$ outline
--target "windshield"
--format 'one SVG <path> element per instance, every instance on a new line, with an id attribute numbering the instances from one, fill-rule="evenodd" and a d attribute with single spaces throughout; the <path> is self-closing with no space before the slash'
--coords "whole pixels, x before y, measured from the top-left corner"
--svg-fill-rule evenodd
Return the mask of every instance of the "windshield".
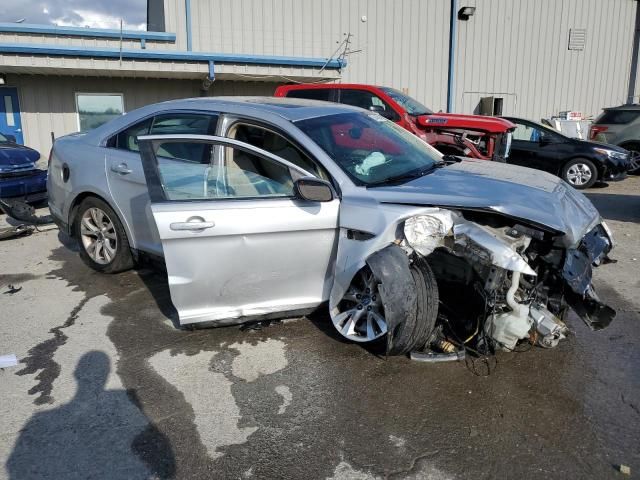
<path id="1" fill-rule="evenodd" d="M 381 90 L 392 98 L 396 102 L 407 111 L 408 114 L 412 116 L 416 116 L 433 113 L 434 112 L 414 99 L 397 90 L 387 87 L 381 87 Z"/>
<path id="2" fill-rule="evenodd" d="M 407 181 L 427 173 L 441 162 L 442 155 L 435 149 L 401 127 L 375 113 L 361 113 L 353 112 L 319 117 L 296 122 L 297 126 L 323 149 L 356 184 L 370 186 L 379 185 L 396 181 Z"/>

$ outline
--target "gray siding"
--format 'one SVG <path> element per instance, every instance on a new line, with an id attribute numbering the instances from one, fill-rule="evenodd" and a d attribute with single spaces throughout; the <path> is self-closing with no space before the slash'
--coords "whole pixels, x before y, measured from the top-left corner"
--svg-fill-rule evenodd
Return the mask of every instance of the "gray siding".
<path id="1" fill-rule="evenodd" d="M 459 30 L 456 69 L 456 111 L 472 113 L 477 106 L 480 97 L 504 93 L 505 113 L 539 119 L 564 110 L 577 110 L 589 115 L 597 115 L 602 107 L 625 103 L 628 85 L 636 5 L 635 0 L 538 0 L 534 2 L 522 0 L 465 0 L 463 4 L 478 7 L 475 14 L 468 22 L 458 22 Z M 586 28 L 586 45 L 583 51 L 568 50 L 569 28 Z"/>
<path id="2" fill-rule="evenodd" d="M 445 108 L 448 53 L 448 37 L 449 1 L 445 0 L 243 0 L 191 0 L 193 51 L 315 57 L 327 58 L 332 54 L 347 32 L 353 33 L 351 49 L 362 51 L 348 56 L 348 66 L 343 72 L 342 81 L 388 85 L 402 89 L 436 109 Z M 184 8 L 184 0 L 165 0 L 178 42 L 186 46 L 186 32 L 173 12 L 177 12 Z"/>
<path id="3" fill-rule="evenodd" d="M 78 130 L 75 96 L 76 92 L 93 93 L 123 93 L 125 111 L 130 111 L 148 104 L 173 99 L 200 96 L 200 81 L 147 79 L 143 81 L 132 79 L 61 76 L 26 75 L 9 75 L 7 79 L 8 86 L 18 86 L 22 126 L 25 138 L 25 144 L 38 150 L 45 159 L 51 147 L 51 132 L 58 137 Z M 266 95 L 273 91 L 275 85 L 264 82 L 236 82 L 218 81 L 210 89 L 208 95 Z"/>

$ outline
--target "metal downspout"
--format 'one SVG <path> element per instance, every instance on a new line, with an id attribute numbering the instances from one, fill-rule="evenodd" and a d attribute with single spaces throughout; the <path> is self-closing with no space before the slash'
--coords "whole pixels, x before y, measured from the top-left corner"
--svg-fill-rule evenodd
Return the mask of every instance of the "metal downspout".
<path id="1" fill-rule="evenodd" d="M 447 112 L 452 113 L 455 107 L 455 56 L 457 36 L 457 16 L 458 4 L 457 0 L 451 0 L 450 23 L 449 55 L 448 72 L 447 106 Z"/>
<path id="2" fill-rule="evenodd" d="M 186 28 L 186 35 L 187 51 L 192 51 L 192 40 L 191 17 L 191 4 L 190 0 L 185 0 L 185 6 Z"/>
<path id="3" fill-rule="evenodd" d="M 632 53 L 630 73 L 627 98 L 627 104 L 633 104 L 635 99 L 635 91 L 638 69 L 638 56 L 640 48 L 640 2 L 636 1 L 636 11 L 634 33 Z"/>

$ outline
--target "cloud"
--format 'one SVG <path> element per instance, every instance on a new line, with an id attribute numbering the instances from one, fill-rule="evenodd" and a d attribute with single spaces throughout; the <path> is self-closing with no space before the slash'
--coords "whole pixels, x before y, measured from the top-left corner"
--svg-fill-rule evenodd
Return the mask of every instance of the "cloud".
<path id="1" fill-rule="evenodd" d="M 107 1 L 85 0 L 0 0 L 0 22 L 15 22 L 23 18 L 25 23 L 70 26 L 102 28 L 119 28 L 121 18 L 125 29 L 146 29 L 146 0 L 111 0 Z"/>

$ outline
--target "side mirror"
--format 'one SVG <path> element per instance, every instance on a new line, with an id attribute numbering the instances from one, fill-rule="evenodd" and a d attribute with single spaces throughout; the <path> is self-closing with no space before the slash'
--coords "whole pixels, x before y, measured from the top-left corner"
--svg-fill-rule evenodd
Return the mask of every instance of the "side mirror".
<path id="1" fill-rule="evenodd" d="M 383 117 L 387 119 L 392 120 L 394 119 L 394 112 L 391 111 L 384 108 L 383 106 L 379 105 L 372 105 L 369 107 L 369 111 L 377 113 Z"/>
<path id="2" fill-rule="evenodd" d="M 334 192 L 333 188 L 329 182 L 313 177 L 302 177 L 294 182 L 294 189 L 296 196 L 302 199 L 315 202 L 328 202 L 334 199 Z"/>
<path id="3" fill-rule="evenodd" d="M 14 135 L 6 134 L 4 135 L 7 140 L 12 143 L 16 143 L 16 137 Z"/>

